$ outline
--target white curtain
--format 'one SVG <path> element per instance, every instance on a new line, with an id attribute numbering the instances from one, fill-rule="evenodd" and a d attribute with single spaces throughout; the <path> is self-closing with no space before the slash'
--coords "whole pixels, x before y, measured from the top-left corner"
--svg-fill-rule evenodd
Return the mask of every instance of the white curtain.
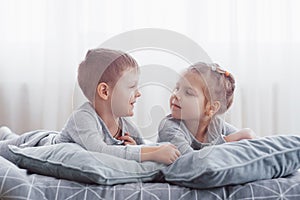
<path id="1" fill-rule="evenodd" d="M 181 34 L 194 41 L 204 49 L 211 59 L 224 67 L 234 74 L 237 82 L 236 97 L 232 108 L 227 116 L 229 121 L 237 127 L 250 127 L 260 136 L 275 134 L 298 134 L 300 130 L 299 124 L 300 114 L 300 93 L 298 87 L 300 81 L 298 77 L 300 73 L 300 30 L 299 19 L 300 2 L 296 0 L 228 0 L 160 1 L 156 0 L 148 1 L 133 0 L 129 1 L 69 0 L 62 1 L 56 0 L 0 0 L 0 125 L 6 125 L 19 133 L 36 129 L 44 129 L 61 130 L 71 111 L 83 100 L 76 84 L 76 72 L 78 64 L 84 57 L 87 50 L 96 47 L 114 36 L 124 32 L 144 28 L 166 29 Z M 162 116 L 168 113 L 168 94 L 158 85 L 153 84 L 150 88 L 145 89 L 136 109 L 136 114 L 133 120 L 144 130 L 143 134 L 154 141 L 157 126 Z M 187 66 L 174 61 L 170 56 L 149 51 L 147 55 L 145 54 L 135 55 L 139 63 L 146 64 L 152 63 L 168 65 L 178 71 Z"/>

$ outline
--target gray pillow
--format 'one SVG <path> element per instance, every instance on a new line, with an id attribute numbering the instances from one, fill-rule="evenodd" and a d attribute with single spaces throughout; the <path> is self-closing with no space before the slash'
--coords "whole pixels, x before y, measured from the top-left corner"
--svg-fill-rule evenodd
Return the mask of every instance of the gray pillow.
<path id="1" fill-rule="evenodd" d="M 276 178 L 288 175 L 296 171 L 300 166 L 300 136 L 276 136 L 253 140 L 246 140 L 207 147 L 201 150 L 192 152 L 182 156 L 171 165 L 167 166 L 153 162 L 145 162 L 141 163 L 131 160 L 127 160 L 101 153 L 87 151 L 78 145 L 73 143 L 69 143 L 38 147 L 31 147 L 19 148 L 15 146 L 10 146 L 11 156 L 14 163 L 33 172 L 65 179 L 88 183 L 96 183 L 106 185 L 133 182 L 161 181 L 162 175 L 164 175 L 165 180 L 175 184 L 199 189 L 217 187 L 234 184 L 241 184 L 257 180 Z"/>
<path id="2" fill-rule="evenodd" d="M 237 142 L 227 143 L 219 145 L 207 147 L 200 150 L 192 152 L 182 156 L 172 164 L 162 170 L 166 181 L 180 185 L 195 188 L 209 188 L 235 184 L 241 184 L 257 180 L 277 178 L 288 175 L 296 171 L 300 166 L 300 136 L 275 136 L 273 137 L 268 137 L 252 140 L 244 140 Z"/>
<path id="3" fill-rule="evenodd" d="M 74 143 L 62 143 L 53 145 L 36 147 L 29 147 L 21 148 L 14 146 L 9 146 L 9 148 L 12 153 L 12 158 L 15 164 L 32 172 L 45 175 L 87 183 L 94 183 L 106 185 L 111 185 L 132 182 L 146 182 L 158 179 L 160 179 L 160 169 L 166 166 L 165 165 L 152 162 L 145 162 L 141 163 L 131 160 L 127 160 L 106 154 L 102 153 L 86 151 L 80 146 Z"/>

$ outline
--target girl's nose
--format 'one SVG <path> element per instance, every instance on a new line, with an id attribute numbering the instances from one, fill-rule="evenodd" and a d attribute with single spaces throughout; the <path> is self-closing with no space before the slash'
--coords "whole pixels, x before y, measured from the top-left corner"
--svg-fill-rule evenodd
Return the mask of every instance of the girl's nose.
<path id="1" fill-rule="evenodd" d="M 180 100 L 181 99 L 178 91 L 173 91 L 173 94 L 172 95 L 175 99 Z"/>

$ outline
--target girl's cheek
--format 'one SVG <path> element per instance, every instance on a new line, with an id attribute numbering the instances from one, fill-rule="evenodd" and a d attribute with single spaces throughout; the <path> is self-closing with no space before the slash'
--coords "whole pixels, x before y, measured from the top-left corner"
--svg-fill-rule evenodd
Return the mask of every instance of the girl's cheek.
<path id="1" fill-rule="evenodd" d="M 200 105 L 198 101 L 196 100 L 192 101 L 191 102 L 189 105 L 190 109 L 194 112 L 199 112 Z"/>

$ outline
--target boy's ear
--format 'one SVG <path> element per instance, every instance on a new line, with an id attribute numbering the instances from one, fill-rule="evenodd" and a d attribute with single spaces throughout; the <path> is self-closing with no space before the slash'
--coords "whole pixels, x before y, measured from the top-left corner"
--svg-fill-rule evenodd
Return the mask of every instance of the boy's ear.
<path id="1" fill-rule="evenodd" d="M 215 101 L 212 103 L 208 103 L 207 106 L 207 113 L 209 117 L 211 117 L 217 113 L 220 108 L 221 105 L 219 101 Z"/>
<path id="2" fill-rule="evenodd" d="M 101 99 L 106 100 L 108 99 L 109 95 L 109 87 L 106 83 L 102 82 L 98 84 L 96 92 L 97 92 L 97 94 Z"/>

